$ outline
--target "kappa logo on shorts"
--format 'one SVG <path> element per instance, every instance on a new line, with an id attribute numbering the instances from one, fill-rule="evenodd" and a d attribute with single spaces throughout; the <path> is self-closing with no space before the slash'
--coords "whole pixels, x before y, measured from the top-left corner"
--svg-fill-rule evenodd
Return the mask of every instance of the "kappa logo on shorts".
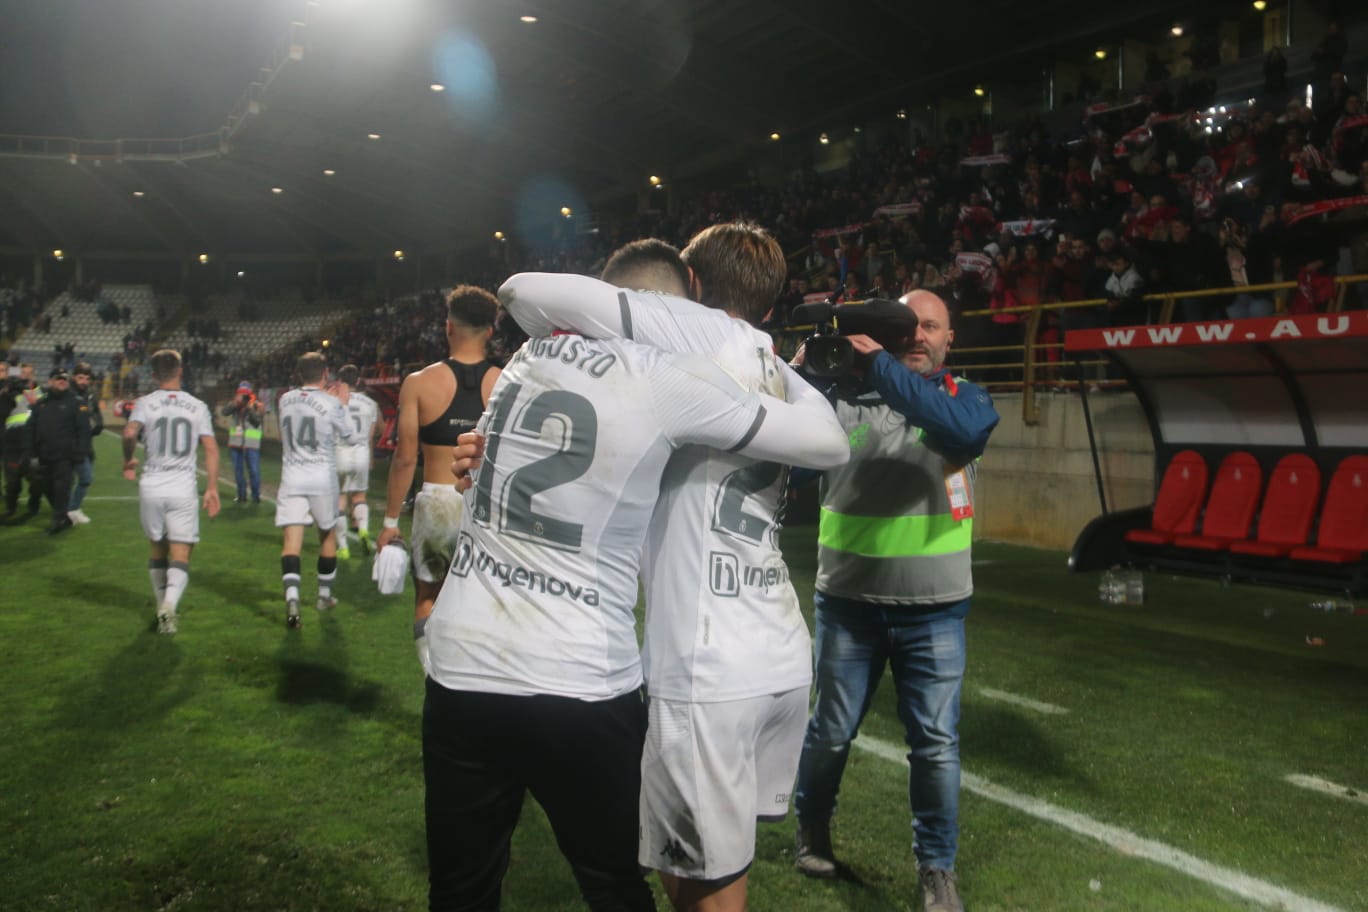
<path id="1" fill-rule="evenodd" d="M 474 544 L 473 539 L 467 532 L 461 532 L 458 538 L 455 556 L 450 569 L 450 574 L 459 577 L 466 577 L 474 564 Z"/>
<path id="2" fill-rule="evenodd" d="M 678 864 L 691 861 L 691 857 L 687 851 L 677 838 L 668 841 L 662 850 L 660 854 L 666 857 L 673 863 Z"/>
<path id="3" fill-rule="evenodd" d="M 710 561 L 709 576 L 710 590 L 713 595 L 721 597 L 737 597 L 740 592 L 740 578 L 739 563 L 736 555 L 723 552 L 710 552 L 709 561 Z"/>

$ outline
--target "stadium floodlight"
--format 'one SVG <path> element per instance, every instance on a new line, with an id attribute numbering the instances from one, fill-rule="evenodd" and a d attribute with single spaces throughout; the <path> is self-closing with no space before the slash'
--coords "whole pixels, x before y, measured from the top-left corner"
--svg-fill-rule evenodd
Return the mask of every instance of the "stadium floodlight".
<path id="1" fill-rule="evenodd" d="M 322 172 L 324 176 L 328 176 L 330 177 L 336 174 L 336 170 L 329 168 L 325 168 Z"/>
<path id="2" fill-rule="evenodd" d="M 986 90 L 983 86 L 979 85 L 974 87 L 973 94 L 978 97 L 984 97 L 986 94 Z"/>
<path id="3" fill-rule="evenodd" d="M 1264 11 L 1267 5 L 1266 0 L 1254 0 L 1253 5 L 1252 3 L 1254 9 L 1261 12 Z"/>
<path id="4" fill-rule="evenodd" d="M 563 206 L 560 210 L 560 214 L 565 218 L 571 218 L 573 214 L 573 210 L 568 206 Z"/>
<path id="5" fill-rule="evenodd" d="M 501 241 L 505 241 L 506 237 L 504 233 L 500 230 L 496 230 L 493 235 L 495 239 Z"/>
<path id="6" fill-rule="evenodd" d="M 1107 52 L 1104 48 L 1099 48 L 1094 51 L 1094 57 L 1098 60 L 1105 60 L 1107 56 Z"/>
<path id="7" fill-rule="evenodd" d="M 1176 24 L 1170 28 L 1170 33 L 1175 37 L 1180 37 L 1184 34 L 1184 30 L 1182 24 Z"/>
<path id="8" fill-rule="evenodd" d="M 145 192 L 140 190 L 135 190 L 132 195 L 136 198 L 142 198 L 145 196 Z"/>
<path id="9" fill-rule="evenodd" d="M 528 24 L 532 24 L 538 22 L 538 17 L 534 15 L 524 14 L 519 17 L 521 22 Z"/>
<path id="10" fill-rule="evenodd" d="M 658 175 L 651 175 L 648 179 L 650 184 L 655 187 L 661 186 L 662 180 Z"/>
<path id="11" fill-rule="evenodd" d="M 440 93 L 445 91 L 446 85 L 439 83 L 432 83 L 429 87 L 432 92 L 436 93 Z"/>
<path id="12" fill-rule="evenodd" d="M 52 254 L 53 258 L 59 261 L 63 260 L 65 256 L 64 250 L 60 249 L 53 249 Z"/>
<path id="13" fill-rule="evenodd" d="M 239 270 L 236 274 L 238 278 L 242 278 L 246 275 L 245 271 Z"/>
<path id="14" fill-rule="evenodd" d="M 769 136 L 770 141 L 776 141 L 780 140 L 781 136 L 780 132 L 774 131 Z"/>
<path id="15" fill-rule="evenodd" d="M 820 135 L 818 140 L 820 144 L 825 145 L 829 144 L 830 140 L 829 135 L 823 131 Z"/>
<path id="16" fill-rule="evenodd" d="M 271 194 L 279 195 L 283 193 L 283 188 L 279 187 L 271 187 Z"/>
<path id="17" fill-rule="evenodd" d="M 906 120 L 908 116 L 906 109 L 899 109 L 896 113 L 896 118 L 900 120 Z"/>
<path id="18" fill-rule="evenodd" d="M 210 259 L 209 255 L 206 253 L 201 253 L 198 257 L 199 263 L 203 265 L 208 263 Z"/>
<path id="19" fill-rule="evenodd" d="M 381 139 L 381 134 L 375 132 L 367 133 L 367 138 L 371 140 L 377 140 Z"/>
<path id="20" fill-rule="evenodd" d="M 400 261 L 402 262 L 405 258 L 405 252 L 401 249 L 397 249 L 393 251 L 393 256 L 396 261 Z"/>

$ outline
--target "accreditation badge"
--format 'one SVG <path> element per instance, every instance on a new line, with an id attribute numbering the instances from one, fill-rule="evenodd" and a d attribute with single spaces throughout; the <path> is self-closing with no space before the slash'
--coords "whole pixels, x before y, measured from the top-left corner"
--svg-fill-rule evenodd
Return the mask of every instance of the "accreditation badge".
<path id="1" fill-rule="evenodd" d="M 951 516 L 956 522 L 973 517 L 973 506 L 970 494 L 967 472 L 963 467 L 949 472 L 945 479 L 946 489 L 951 510 Z"/>

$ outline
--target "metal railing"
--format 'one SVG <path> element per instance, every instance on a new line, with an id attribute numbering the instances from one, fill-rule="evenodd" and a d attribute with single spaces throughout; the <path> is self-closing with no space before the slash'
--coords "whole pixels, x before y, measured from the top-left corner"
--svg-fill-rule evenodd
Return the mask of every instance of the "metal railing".
<path id="1" fill-rule="evenodd" d="M 1023 343 L 1019 345 L 984 346 L 956 349 L 959 355 L 1007 351 L 1023 351 L 1023 361 L 973 364 L 956 361 L 955 368 L 1009 370 L 1021 367 L 1021 380 L 994 381 L 991 385 L 1009 387 L 1020 385 L 1022 392 L 1023 421 L 1031 426 L 1040 422 L 1036 396 L 1040 383 L 1041 353 L 1051 350 L 1063 350 L 1063 342 L 1038 342 L 1040 326 L 1048 313 L 1107 306 L 1109 299 L 1087 299 L 1078 301 L 1043 303 L 996 309 L 986 308 L 964 311 L 960 318 L 990 317 L 999 314 L 1020 314 L 1026 317 L 1016 325 L 1023 326 Z M 1160 304 L 1158 324 L 1171 324 L 1178 301 L 1264 292 L 1285 292 L 1297 288 L 1297 282 L 1286 282 L 1147 294 L 1140 297 L 1140 301 Z M 1368 273 L 1335 277 L 1336 293 L 1324 312 L 1337 313 L 1343 310 L 1348 286 L 1368 281 Z M 1104 358 L 1073 362 L 1085 366 L 1106 365 Z M 1276 303 L 1277 312 L 1283 312 L 1285 305 L 1281 295 Z M 1125 385 L 1118 381 L 1098 381 L 1107 385 Z"/>

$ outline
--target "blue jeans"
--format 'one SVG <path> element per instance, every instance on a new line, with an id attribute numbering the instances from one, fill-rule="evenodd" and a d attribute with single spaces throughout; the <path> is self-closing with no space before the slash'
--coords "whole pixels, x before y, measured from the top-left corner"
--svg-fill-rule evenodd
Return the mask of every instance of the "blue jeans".
<path id="1" fill-rule="evenodd" d="M 1268 317 L 1274 313 L 1274 303 L 1272 299 L 1245 293 L 1236 295 L 1232 302 L 1227 305 L 1226 311 L 1228 319 L 1242 319 Z"/>
<path id="2" fill-rule="evenodd" d="M 960 776 L 958 728 L 961 686 L 965 665 L 964 617 L 968 601 L 937 611 L 935 619 L 926 619 L 924 611 L 838 599 L 817 592 L 814 647 L 816 695 L 813 714 L 806 731 L 793 801 L 800 821 L 828 820 L 836 808 L 837 794 L 852 742 L 870 705 L 886 663 L 890 667 L 897 692 L 897 711 L 904 727 L 910 768 L 909 791 L 916 853 L 920 866 L 953 869 L 958 843 L 957 817 Z"/>
<path id="3" fill-rule="evenodd" d="M 75 465 L 75 477 L 76 483 L 69 504 L 69 511 L 78 511 L 93 481 L 93 461 L 88 458 Z"/>
<path id="4" fill-rule="evenodd" d="M 254 502 L 260 499 L 260 450 L 231 447 L 230 451 L 232 459 L 238 500 L 246 500 L 247 482 L 246 474 L 250 476 L 251 496 Z"/>

